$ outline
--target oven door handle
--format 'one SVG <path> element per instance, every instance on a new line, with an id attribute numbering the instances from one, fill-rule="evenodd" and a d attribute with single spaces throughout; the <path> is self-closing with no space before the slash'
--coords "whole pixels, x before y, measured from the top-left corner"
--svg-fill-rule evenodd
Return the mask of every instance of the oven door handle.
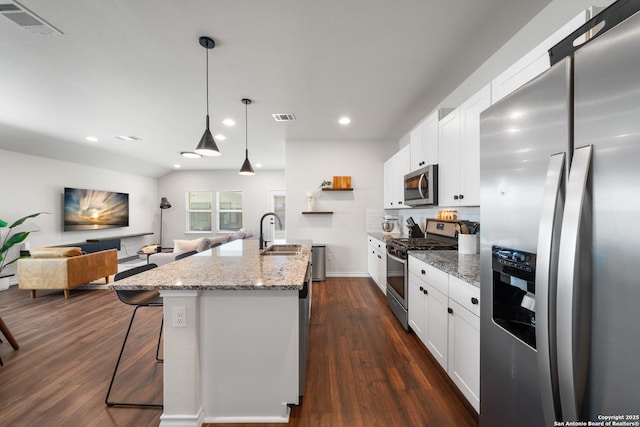
<path id="1" fill-rule="evenodd" d="M 387 251 L 387 256 L 394 260 L 403 264 L 406 264 L 407 262 L 407 260 L 406 259 L 402 259 L 397 257 L 393 255 L 388 252 Z"/>

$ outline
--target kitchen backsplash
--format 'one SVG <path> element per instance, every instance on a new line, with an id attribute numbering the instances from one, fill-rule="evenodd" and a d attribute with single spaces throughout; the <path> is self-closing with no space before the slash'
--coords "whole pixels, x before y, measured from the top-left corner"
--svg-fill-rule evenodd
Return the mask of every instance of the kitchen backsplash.
<path id="1" fill-rule="evenodd" d="M 367 209 L 366 214 L 367 232 L 382 232 L 381 224 L 383 220 L 383 215 L 391 215 L 398 218 L 397 224 L 402 226 L 402 231 L 404 235 L 408 235 L 406 220 L 410 215 L 419 226 L 424 229 L 427 218 L 437 218 L 439 210 L 444 209 L 443 207 L 434 207 L 432 208 L 416 208 L 396 210 L 372 209 Z M 457 210 L 457 215 L 458 219 L 480 222 L 480 207 L 461 207 L 453 208 L 447 207 L 446 209 L 453 209 Z M 398 232 L 397 228 L 394 232 Z"/>

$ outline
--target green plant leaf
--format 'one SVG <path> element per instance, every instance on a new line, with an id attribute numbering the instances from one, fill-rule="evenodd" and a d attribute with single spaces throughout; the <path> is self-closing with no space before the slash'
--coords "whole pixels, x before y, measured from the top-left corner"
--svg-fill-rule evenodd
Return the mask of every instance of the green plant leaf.
<path id="1" fill-rule="evenodd" d="M 0 228 L 6 227 L 8 224 L 8 223 L 2 220 L 0 220 Z"/>
<path id="2" fill-rule="evenodd" d="M 5 252 L 14 245 L 23 241 L 27 238 L 30 233 L 31 232 L 20 232 L 11 236 L 4 244 L 0 250 L 0 252 L 4 253 Z"/>
<path id="3" fill-rule="evenodd" d="M 48 212 L 37 212 L 39 213 L 32 214 L 19 219 L 12 224 L 9 228 L 14 228 L 20 225 L 26 221 L 27 219 L 36 217 L 40 215 L 41 214 L 46 213 Z"/>

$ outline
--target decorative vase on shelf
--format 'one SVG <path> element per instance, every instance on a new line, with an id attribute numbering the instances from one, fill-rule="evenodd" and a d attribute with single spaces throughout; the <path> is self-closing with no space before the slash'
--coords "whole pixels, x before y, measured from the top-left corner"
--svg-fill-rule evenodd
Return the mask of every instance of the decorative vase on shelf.
<path id="1" fill-rule="evenodd" d="M 313 196 L 314 196 L 313 192 L 308 192 L 307 195 L 307 211 L 311 212 L 312 210 L 313 212 Z"/>

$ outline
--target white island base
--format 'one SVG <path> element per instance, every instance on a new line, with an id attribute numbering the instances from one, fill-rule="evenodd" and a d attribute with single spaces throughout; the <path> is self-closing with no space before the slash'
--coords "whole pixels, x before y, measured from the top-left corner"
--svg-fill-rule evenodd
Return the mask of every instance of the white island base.
<path id="1" fill-rule="evenodd" d="M 196 427 L 206 423 L 259 423 L 288 422 L 290 410 L 287 404 L 299 404 L 299 332 L 299 303 L 297 290 L 160 290 L 164 301 L 164 408 L 160 423 L 160 427 Z M 186 310 L 186 327 L 176 327 L 175 311 Z"/>

